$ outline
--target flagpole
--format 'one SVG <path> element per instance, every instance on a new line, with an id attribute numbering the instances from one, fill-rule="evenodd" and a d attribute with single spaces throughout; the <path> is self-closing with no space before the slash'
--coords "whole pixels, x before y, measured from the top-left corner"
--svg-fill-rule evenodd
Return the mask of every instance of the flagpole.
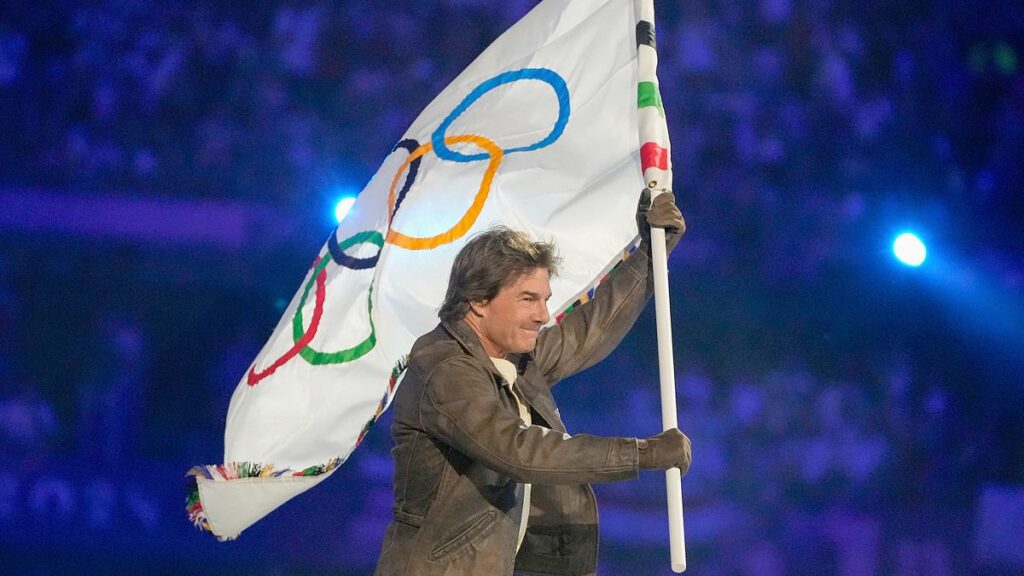
<path id="1" fill-rule="evenodd" d="M 663 431 L 678 427 L 676 406 L 675 377 L 668 285 L 667 253 L 664 229 L 651 227 L 652 263 L 654 285 L 660 383 Z M 669 525 L 669 532 L 672 570 L 677 573 L 686 571 L 686 564 L 681 475 L 679 468 L 671 468 L 665 472 Z"/>
<path id="2" fill-rule="evenodd" d="M 635 12 L 638 72 L 638 124 L 641 147 L 641 164 L 645 185 L 652 191 L 652 195 L 672 189 L 672 174 L 668 128 L 658 83 L 654 4 L 654 0 L 633 0 Z M 666 242 L 664 228 L 651 228 L 653 281 L 654 285 L 663 430 L 678 428 L 669 298 Z M 677 573 L 685 571 L 686 565 L 681 476 L 679 468 L 672 468 L 666 471 L 667 506 L 672 570 Z"/>

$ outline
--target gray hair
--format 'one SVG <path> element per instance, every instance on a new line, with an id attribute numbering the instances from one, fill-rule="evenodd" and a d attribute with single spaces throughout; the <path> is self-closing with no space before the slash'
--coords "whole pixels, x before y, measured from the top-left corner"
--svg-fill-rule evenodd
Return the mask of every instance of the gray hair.
<path id="1" fill-rule="evenodd" d="M 468 313 L 471 301 L 492 300 L 502 288 L 513 283 L 521 276 L 539 268 L 545 269 L 554 277 L 561 261 L 554 243 L 533 241 L 528 234 L 501 225 L 497 225 L 475 236 L 460 250 L 453 263 L 446 296 L 438 315 L 443 322 L 454 322 L 460 320 Z"/>

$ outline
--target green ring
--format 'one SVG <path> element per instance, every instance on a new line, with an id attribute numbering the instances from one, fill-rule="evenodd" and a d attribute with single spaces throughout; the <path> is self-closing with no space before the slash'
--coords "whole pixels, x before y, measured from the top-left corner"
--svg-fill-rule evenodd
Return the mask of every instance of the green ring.
<path id="1" fill-rule="evenodd" d="M 312 365 L 339 364 L 356 360 L 371 351 L 376 346 L 376 338 L 375 327 L 372 317 L 372 293 L 373 287 L 371 283 L 368 293 L 367 303 L 371 331 L 368 337 L 361 342 L 350 348 L 334 352 L 321 352 L 308 345 L 299 351 L 300 356 Z M 298 342 L 306 334 L 303 325 L 302 309 L 314 284 L 319 273 L 333 260 L 329 257 L 324 256 L 314 269 L 304 288 L 303 293 L 292 322 L 294 342 Z M 349 247 L 362 241 L 366 241 L 366 232 L 362 232 L 342 242 L 340 246 Z"/>

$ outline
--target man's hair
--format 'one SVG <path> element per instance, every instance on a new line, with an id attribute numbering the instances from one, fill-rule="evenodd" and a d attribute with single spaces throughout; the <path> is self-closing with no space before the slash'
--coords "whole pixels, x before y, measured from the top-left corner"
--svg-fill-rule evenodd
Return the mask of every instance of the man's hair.
<path id="1" fill-rule="evenodd" d="M 470 309 L 470 301 L 492 300 L 502 288 L 513 283 L 521 276 L 539 268 L 545 268 L 551 276 L 555 276 L 560 262 L 556 246 L 552 243 L 533 241 L 526 233 L 497 225 L 475 236 L 460 250 L 453 263 L 445 300 L 439 312 L 440 320 L 447 322 L 454 322 L 463 319 Z"/>

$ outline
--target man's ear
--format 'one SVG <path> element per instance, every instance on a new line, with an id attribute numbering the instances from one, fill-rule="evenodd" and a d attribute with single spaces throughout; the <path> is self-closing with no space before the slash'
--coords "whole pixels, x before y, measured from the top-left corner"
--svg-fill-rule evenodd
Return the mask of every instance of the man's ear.
<path id="1" fill-rule="evenodd" d="M 490 300 L 482 299 L 484 300 L 473 300 L 469 301 L 470 311 L 473 315 L 477 317 L 481 317 L 485 316 L 485 310 Z"/>

